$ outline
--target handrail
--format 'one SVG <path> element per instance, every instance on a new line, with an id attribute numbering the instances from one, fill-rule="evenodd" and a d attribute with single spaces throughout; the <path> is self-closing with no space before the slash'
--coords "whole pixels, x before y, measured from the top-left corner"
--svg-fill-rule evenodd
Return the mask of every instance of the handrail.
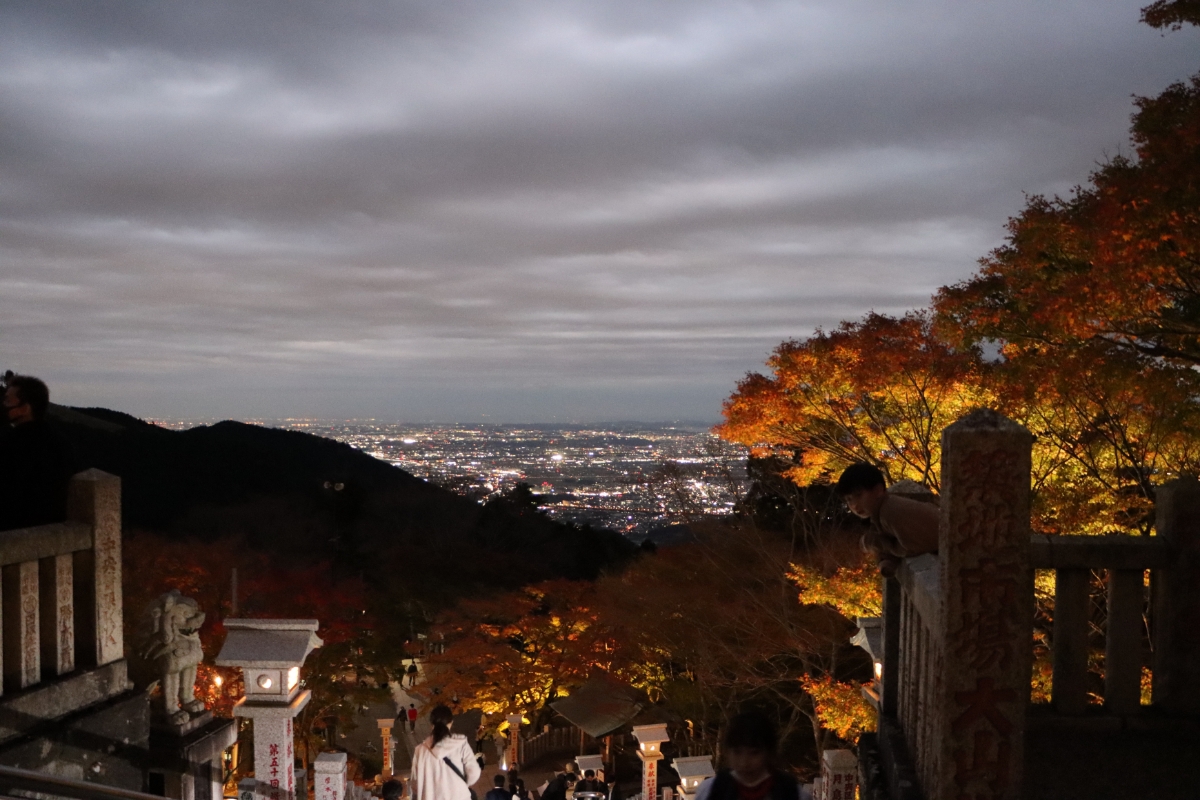
<path id="1" fill-rule="evenodd" d="M 1036 534 L 1031 537 L 1030 555 L 1031 565 L 1034 569 L 1076 568 L 1091 569 L 1157 569 L 1171 566 L 1176 557 L 1170 544 L 1162 537 L 1142 537 L 1122 535 L 1104 535 L 1092 536 L 1058 535 L 1049 536 Z"/>
<path id="2" fill-rule="evenodd" d="M 0 766 L 0 791 L 7 793 L 12 789 L 16 789 L 82 800 L 163 800 L 160 796 L 118 788 L 90 782 L 74 780 L 39 772 L 4 766 Z"/>
<path id="3" fill-rule="evenodd" d="M 92 529 L 90 525 L 76 521 L 66 521 L 25 528 L 9 529 L 0 532 L 0 565 L 14 564 L 91 549 L 93 545 Z"/>

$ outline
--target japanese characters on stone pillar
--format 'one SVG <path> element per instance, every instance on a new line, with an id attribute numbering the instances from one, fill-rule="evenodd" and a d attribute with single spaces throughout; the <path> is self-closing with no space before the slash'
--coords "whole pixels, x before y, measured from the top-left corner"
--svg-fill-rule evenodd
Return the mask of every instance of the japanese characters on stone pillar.
<path id="1" fill-rule="evenodd" d="M 393 773 L 393 761 L 391 733 L 395 723 L 395 719 L 391 718 L 385 719 L 377 719 L 377 724 L 380 730 L 382 745 L 382 775 L 385 780 L 391 777 Z"/>
<path id="2" fill-rule="evenodd" d="M 519 763 L 519 736 L 522 717 L 519 713 L 506 717 L 509 724 L 508 733 L 508 744 L 506 756 L 506 769 L 510 770 L 516 768 Z"/>
<path id="3" fill-rule="evenodd" d="M 314 775 L 315 795 L 314 800 L 344 800 L 346 787 L 347 757 L 345 753 L 320 753 L 314 761 Z"/>
<path id="4" fill-rule="evenodd" d="M 823 751 L 821 761 L 821 794 L 817 800 L 855 800 L 857 781 L 857 758 L 851 750 L 838 749 Z"/>
<path id="5" fill-rule="evenodd" d="M 90 469 L 74 476 L 69 484 L 68 519 L 88 523 L 93 528 L 93 549 L 75 553 L 74 569 L 81 595 L 75 621 L 82 638 L 95 637 L 94 657 L 96 667 L 124 658 L 122 595 L 120 478 L 95 469 Z M 94 655 L 89 647 L 89 660 Z"/>
<path id="6" fill-rule="evenodd" d="M 669 740 L 666 724 L 654 724 L 650 725 L 633 726 L 632 730 L 633 734 L 639 741 L 639 748 L 637 754 L 643 765 L 642 796 L 643 800 L 653 800 L 657 797 L 658 789 L 658 763 L 663 757 L 661 750 L 663 743 Z"/>
<path id="7" fill-rule="evenodd" d="M 936 785 L 925 787 L 929 800 L 1017 800 L 1020 791 L 1026 710 L 1029 698 L 1032 622 L 1032 573 L 1029 566 L 1030 458 L 1032 437 L 1024 428 L 991 410 L 974 411 L 942 431 L 942 492 L 939 555 L 944 602 L 942 640 L 945 646 L 941 683 L 935 694 L 940 730 L 935 733 L 937 763 L 932 771 Z"/>
<path id="8" fill-rule="evenodd" d="M 316 633 L 319 623 L 315 620 L 229 619 L 224 622 L 228 635 L 215 664 L 223 666 L 236 666 L 242 669 L 246 695 L 234 706 L 234 715 L 253 719 L 255 777 L 265 788 L 265 800 L 286 800 L 295 793 L 293 719 L 307 704 L 311 696 L 310 690 L 300 690 L 300 668 L 309 653 L 323 643 Z"/>

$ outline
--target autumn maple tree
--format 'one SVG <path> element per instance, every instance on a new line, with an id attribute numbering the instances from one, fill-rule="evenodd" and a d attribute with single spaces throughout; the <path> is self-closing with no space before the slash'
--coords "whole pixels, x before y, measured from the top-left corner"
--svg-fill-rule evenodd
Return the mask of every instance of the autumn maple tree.
<path id="1" fill-rule="evenodd" d="M 552 580 L 495 596 L 461 601 L 455 608 L 440 615 L 432 634 L 441 646 L 428 656 L 425 668 L 428 678 L 424 691 L 441 702 L 457 702 L 465 708 L 478 708 L 497 719 L 517 712 L 534 722 L 550 712 L 547 705 L 584 682 L 594 667 L 610 668 L 615 633 L 599 620 L 591 600 L 594 589 L 592 582 Z"/>
<path id="2" fill-rule="evenodd" d="M 761 455 L 775 450 L 793 454 L 795 465 L 788 474 L 798 485 L 827 480 L 849 464 L 860 460 L 878 465 L 890 482 L 909 478 L 936 490 L 939 480 L 941 430 L 968 410 L 993 400 L 983 381 L 981 358 L 973 348 L 955 348 L 937 334 L 927 313 L 913 312 L 900 319 L 872 313 L 859 322 L 845 322 L 831 332 L 818 330 L 808 339 L 787 341 L 778 346 L 768 361 L 771 375 L 752 373 L 740 382 L 724 408 L 725 421 L 715 429 L 725 439 L 748 446 Z"/>

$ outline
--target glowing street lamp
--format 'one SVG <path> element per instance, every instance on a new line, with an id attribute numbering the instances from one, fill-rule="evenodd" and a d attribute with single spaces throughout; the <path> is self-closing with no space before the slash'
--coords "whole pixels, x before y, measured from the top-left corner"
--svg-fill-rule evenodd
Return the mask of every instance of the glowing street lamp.
<path id="1" fill-rule="evenodd" d="M 643 765 L 642 800 L 655 800 L 657 793 L 658 774 L 657 765 L 658 761 L 662 759 L 662 745 L 669 740 L 666 724 L 654 724 L 650 725 L 633 726 L 632 731 L 640 745 L 637 754 Z"/>

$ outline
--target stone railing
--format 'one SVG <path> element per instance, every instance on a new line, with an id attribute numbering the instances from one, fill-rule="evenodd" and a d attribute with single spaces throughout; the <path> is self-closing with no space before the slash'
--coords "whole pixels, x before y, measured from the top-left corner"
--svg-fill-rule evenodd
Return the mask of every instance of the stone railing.
<path id="1" fill-rule="evenodd" d="M 0 532 L 0 686 L 0 707 L 16 713 L 13 725 L 0 718 L 0 741 L 20 730 L 21 714 L 50 719 L 80 706 L 78 686 L 66 692 L 33 691 L 74 673 L 112 666 L 105 674 L 93 675 L 94 691 L 84 693 L 102 697 L 128 688 L 123 658 L 120 479 L 97 470 L 89 470 L 71 478 L 67 522 Z"/>
<path id="2" fill-rule="evenodd" d="M 1134 715 L 1157 717 L 1200 713 L 1200 697 L 1194 690 L 1200 675 L 1200 525 L 1200 482 L 1190 478 L 1172 481 L 1158 490 L 1156 537 L 1034 537 L 1029 532 L 1030 436 L 1023 428 L 991 412 L 976 412 L 944 430 L 939 554 L 908 559 L 884 588 L 883 661 L 877 746 L 889 797 L 945 800 L 967 795 L 1016 800 L 1022 789 L 1025 730 L 1033 710 L 1039 720 L 1068 727 L 1085 716 L 1093 728 L 1098 715 L 1120 721 Z M 1056 588 L 1052 648 L 1052 704 L 1030 706 L 1033 647 L 1033 570 L 1055 570 Z M 1089 704 L 1088 684 L 1090 576 L 1093 570 L 1106 570 L 1107 612 L 1103 707 Z M 1142 669 L 1152 651 L 1152 700 L 1149 709 L 1141 704 Z M 1150 574 L 1150 632 L 1147 640 L 1143 623 L 1147 570 Z"/>

